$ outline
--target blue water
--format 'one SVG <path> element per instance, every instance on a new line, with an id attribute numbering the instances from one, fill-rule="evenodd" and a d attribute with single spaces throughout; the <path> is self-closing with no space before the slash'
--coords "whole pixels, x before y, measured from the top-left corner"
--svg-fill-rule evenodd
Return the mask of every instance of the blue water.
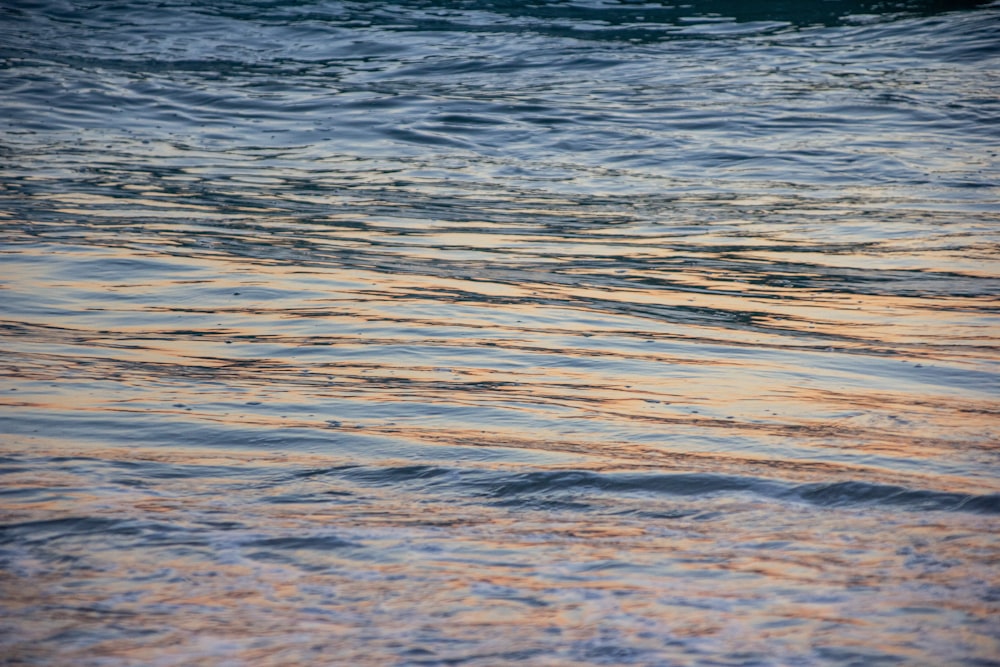
<path id="1" fill-rule="evenodd" d="M 237 2 L 63 1 L 0 4 L 0 663 L 14 665 L 768 665 L 1000 665 L 1000 335 L 1000 43 L 998 2 L 567 1 Z"/>

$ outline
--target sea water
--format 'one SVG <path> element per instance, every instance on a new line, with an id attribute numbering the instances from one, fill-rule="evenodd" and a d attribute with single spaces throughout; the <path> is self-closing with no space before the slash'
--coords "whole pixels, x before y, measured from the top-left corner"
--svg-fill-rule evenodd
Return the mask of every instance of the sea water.
<path id="1" fill-rule="evenodd" d="M 0 663 L 14 665 L 771 665 L 1000 665 L 999 301 L 1000 4 L 979 2 L 533 0 L 4 1 L 0 14 Z"/>

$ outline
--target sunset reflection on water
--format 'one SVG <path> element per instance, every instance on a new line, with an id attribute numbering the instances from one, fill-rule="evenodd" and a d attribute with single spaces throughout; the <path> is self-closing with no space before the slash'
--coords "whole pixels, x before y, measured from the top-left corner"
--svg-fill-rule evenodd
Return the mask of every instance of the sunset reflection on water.
<path id="1" fill-rule="evenodd" d="M 194 660 L 224 652 L 238 661 L 307 660 L 311 654 L 368 664 L 397 660 L 402 647 L 418 656 L 425 641 L 439 661 L 463 654 L 471 642 L 487 654 L 532 653 L 559 639 L 559 645 L 657 653 L 666 636 L 687 652 L 764 651 L 779 655 L 798 651 L 805 636 L 813 645 L 866 646 L 874 634 L 884 638 L 886 651 L 913 650 L 913 627 L 898 625 L 899 608 L 919 608 L 925 633 L 943 632 L 956 618 L 990 616 L 992 605 L 947 591 L 987 587 L 998 553 L 988 527 L 995 519 L 953 512 L 942 518 L 891 509 L 791 506 L 752 496 L 682 496 L 645 493 L 606 495 L 596 489 L 550 490 L 528 503 L 508 504 L 494 482 L 434 490 L 434 480 L 456 474 L 382 460 L 378 469 L 324 455 L 273 454 L 229 448 L 217 454 L 155 448 L 52 450 L 35 442 L 17 457 L 24 465 L 43 456 L 62 461 L 44 474 L 8 471 L 6 524 L 27 537 L 15 550 L 34 551 L 9 575 L 33 581 L 30 588 L 7 586 L 6 604 L 27 613 L 45 608 L 46 616 L 22 631 L 17 654 L 59 657 L 44 649 L 46 638 L 71 632 L 94 653 L 135 663 L 151 661 L 180 641 Z M 513 485 L 540 466 L 467 462 L 462 467 L 514 471 Z M 390 470 L 396 484 L 386 486 L 376 470 Z M 41 547 L 47 531 L 64 537 Z"/>
<path id="2" fill-rule="evenodd" d="M 991 665 L 1000 653 L 1000 543 L 998 273 L 996 4 L 923 0 L 760 3 L 702 0 L 680 6 L 609 1 L 318 2 L 24 3 L 0 6 L 0 485 L 0 663 L 14 665 L 648 665 Z"/>
<path id="3" fill-rule="evenodd" d="M 876 295 L 859 299 L 818 290 L 754 285 L 747 294 L 686 286 L 643 288 L 637 273 L 605 275 L 606 288 L 563 282 L 562 264 L 577 265 L 583 260 L 551 258 L 555 284 L 531 283 L 512 285 L 504 267 L 456 265 L 453 272 L 410 258 L 406 271 L 352 270 L 219 256 L 190 247 L 183 258 L 147 250 L 125 233 L 113 253 L 89 250 L 62 255 L 59 264 L 44 261 L 60 249 L 25 249 L 9 257 L 18 277 L 7 289 L 10 303 L 27 316 L 7 324 L 6 345 L 16 355 L 20 394 L 7 394 L 10 405 L 51 411 L 119 414 L 140 431 L 157 414 L 199 423 L 256 425 L 262 428 L 353 429 L 369 434 L 397 434 L 423 442 L 511 446 L 548 452 L 571 440 L 571 450 L 607 467 L 633 464 L 652 453 L 683 455 L 713 452 L 712 468 L 722 459 L 843 464 L 876 480 L 910 473 L 928 477 L 920 486 L 996 491 L 968 465 L 966 481 L 952 479 L 960 456 L 971 461 L 990 448 L 995 430 L 995 403 L 983 362 L 985 297 L 951 298 L 946 309 L 923 297 Z M 120 280 L 126 269 L 140 272 L 134 281 Z M 559 244 L 573 249 L 576 237 L 563 237 Z M 309 235 L 299 235 L 294 244 L 309 244 Z M 644 267 L 646 259 L 619 259 Z"/>

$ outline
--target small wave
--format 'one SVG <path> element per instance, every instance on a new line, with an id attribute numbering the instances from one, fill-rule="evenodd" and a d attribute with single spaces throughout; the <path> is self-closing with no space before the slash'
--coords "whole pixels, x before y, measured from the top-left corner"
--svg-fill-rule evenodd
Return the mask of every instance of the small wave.
<path id="1" fill-rule="evenodd" d="M 68 517 L 57 519 L 24 522 L 0 526 L 0 544 L 19 541 L 33 535 L 57 534 L 61 535 L 72 534 L 78 535 L 91 534 L 120 533 L 122 528 L 122 522 L 117 520 L 94 517 Z"/>
<path id="2" fill-rule="evenodd" d="M 901 486 L 858 481 L 800 484 L 757 477 L 704 473 L 643 474 L 635 473 L 602 473 L 574 470 L 515 473 L 498 473 L 420 465 L 388 468 L 362 467 L 330 470 L 356 481 L 377 486 L 395 485 L 416 486 L 441 492 L 454 491 L 462 497 L 488 498 L 490 502 L 501 506 L 551 510 L 568 509 L 591 510 L 594 506 L 587 502 L 588 497 L 631 496 L 642 494 L 694 497 L 706 497 L 724 494 L 750 494 L 775 500 L 804 502 L 818 507 L 835 508 L 858 506 L 889 507 L 915 511 L 957 511 L 984 514 L 1000 514 L 1000 494 L 967 494 L 908 488 Z"/>
<path id="3" fill-rule="evenodd" d="M 285 537 L 260 539 L 248 542 L 245 546 L 271 549 L 290 550 L 317 550 L 322 551 L 359 546 L 358 544 L 332 536 L 311 536 L 307 537 Z"/>
<path id="4" fill-rule="evenodd" d="M 863 505 L 890 506 L 913 510 L 963 511 L 988 514 L 1000 514 L 1000 494 L 975 495 L 931 491 L 855 481 L 796 485 L 758 478 L 710 474 L 664 474 L 646 475 L 624 474 L 603 474 L 584 472 L 544 472 L 521 475 L 496 485 L 491 492 L 498 497 L 524 496 L 565 492 L 648 493 L 687 496 L 705 496 L 726 493 L 748 493 L 777 499 L 798 500 L 821 507 L 838 507 Z"/>
<path id="5" fill-rule="evenodd" d="M 0 544 L 23 544 L 37 541 L 46 542 L 59 539 L 74 538 L 89 538 L 102 540 L 110 536 L 133 538 L 140 538 L 144 540 L 155 541 L 182 530 L 176 526 L 160 522 L 141 522 L 130 519 L 117 519 L 95 516 L 78 516 L 0 525 Z"/>
<path id="6" fill-rule="evenodd" d="M 907 509 L 922 510 L 965 511 L 987 514 L 1000 514 L 1000 494 L 973 495 L 922 490 L 889 485 L 884 485 L 850 481 L 846 482 L 809 484 L 795 487 L 787 492 L 784 496 L 803 500 L 812 504 L 828 507 L 859 505 L 876 505 L 899 506 Z"/>

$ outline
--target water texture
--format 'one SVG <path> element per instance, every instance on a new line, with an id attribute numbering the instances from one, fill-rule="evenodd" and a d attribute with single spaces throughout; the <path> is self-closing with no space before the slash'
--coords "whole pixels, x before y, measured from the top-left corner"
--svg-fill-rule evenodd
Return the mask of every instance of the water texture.
<path id="1" fill-rule="evenodd" d="M 828 2 L 426 1 L 55 1 L 0 4 L 0 663 L 7 665 L 619 665 L 1000 665 L 1000 354 L 1000 225 L 1000 4 L 979 2 Z"/>

